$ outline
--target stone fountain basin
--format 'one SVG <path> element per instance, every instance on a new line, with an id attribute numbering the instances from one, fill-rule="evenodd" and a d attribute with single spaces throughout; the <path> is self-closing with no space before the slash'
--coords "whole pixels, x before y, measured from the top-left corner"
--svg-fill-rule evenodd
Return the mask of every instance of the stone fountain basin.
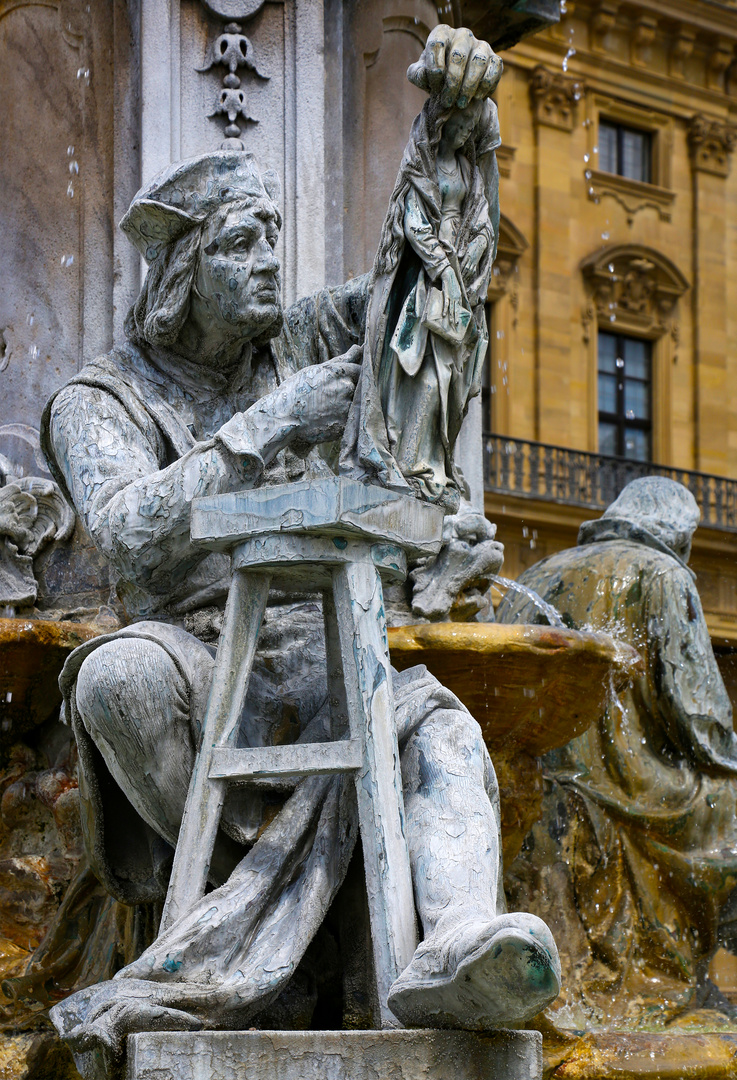
<path id="1" fill-rule="evenodd" d="M 72 650 L 99 632 L 85 625 L 68 621 L 54 621 L 3 617 L 0 621 L 0 743 L 12 742 L 26 731 L 44 722 L 60 707 L 61 697 L 57 680 L 66 657 Z"/>
<path id="2" fill-rule="evenodd" d="M 543 789 L 541 756 L 584 733 L 602 714 L 612 687 L 621 689 L 643 667 L 640 656 L 633 648 L 599 632 L 582 632 L 548 626 L 465 623 L 437 623 L 390 628 L 389 640 L 392 662 L 399 671 L 421 662 L 464 703 L 480 725 L 495 767 L 500 791 L 504 863 L 509 866 L 541 812 Z"/>
<path id="3" fill-rule="evenodd" d="M 509 745 L 537 756 L 563 745 L 584 732 L 602 714 L 612 683 L 621 689 L 642 666 L 638 652 L 604 633 L 568 630 L 549 626 L 466 623 L 436 623 L 391 628 L 389 638 L 392 662 L 399 671 L 421 662 L 466 705 L 481 727 L 490 750 L 501 749 Z"/>

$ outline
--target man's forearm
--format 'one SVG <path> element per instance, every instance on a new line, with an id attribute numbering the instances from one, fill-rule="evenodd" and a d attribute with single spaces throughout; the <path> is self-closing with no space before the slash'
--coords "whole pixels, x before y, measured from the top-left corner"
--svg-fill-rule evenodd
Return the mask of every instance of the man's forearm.
<path id="1" fill-rule="evenodd" d="M 258 484 L 263 466 L 262 457 L 243 458 L 240 466 L 214 439 L 196 447 L 167 468 L 132 482 L 110 500 L 106 513 L 113 562 L 123 577 L 153 591 L 159 587 L 166 590 L 184 578 L 208 553 L 192 546 L 190 539 L 191 502 L 195 498 Z"/>

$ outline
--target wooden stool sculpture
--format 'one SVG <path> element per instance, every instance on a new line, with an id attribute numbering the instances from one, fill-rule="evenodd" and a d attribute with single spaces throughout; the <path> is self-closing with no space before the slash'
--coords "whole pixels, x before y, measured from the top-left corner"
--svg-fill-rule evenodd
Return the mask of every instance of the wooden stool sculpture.
<path id="1" fill-rule="evenodd" d="M 381 1027 L 400 1026 L 387 1007 L 388 988 L 410 961 L 418 940 L 408 853 L 403 827 L 403 801 L 381 578 L 403 581 L 407 571 L 407 553 L 435 554 L 440 548 L 443 513 L 426 502 L 339 477 L 195 499 L 192 512 L 192 539 L 206 548 L 232 551 L 232 578 L 204 724 L 201 747 L 193 771 L 161 927 L 164 931 L 203 896 L 228 781 L 351 772 L 355 779 L 362 840 Z M 234 746 L 269 591 L 273 579 L 281 585 L 323 590 L 329 689 L 333 742 L 238 749 Z"/>

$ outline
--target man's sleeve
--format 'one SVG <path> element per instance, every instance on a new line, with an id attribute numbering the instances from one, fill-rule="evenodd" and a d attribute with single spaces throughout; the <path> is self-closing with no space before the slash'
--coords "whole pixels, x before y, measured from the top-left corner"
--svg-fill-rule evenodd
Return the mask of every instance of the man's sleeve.
<path id="1" fill-rule="evenodd" d="M 369 292 L 368 288 L 369 274 L 349 280 L 342 286 L 327 288 L 292 305 L 285 313 L 285 328 L 290 338 L 290 347 L 297 369 L 341 356 L 354 345 L 364 343 L 366 312 Z"/>
<path id="2" fill-rule="evenodd" d="M 647 631 L 650 650 L 650 683 L 653 696 L 652 708 L 660 718 L 670 739 L 686 756 L 702 766 L 737 772 L 737 740 L 732 723 L 732 707 L 717 664 L 696 586 L 686 570 L 676 569 L 656 575 L 647 597 Z"/>
<path id="3" fill-rule="evenodd" d="M 54 400 L 50 420 L 50 443 L 56 466 L 60 470 L 75 507 L 95 542 L 108 557 L 112 557 L 112 549 L 108 509 L 111 499 L 131 483 L 160 469 L 157 450 L 113 395 L 96 388 L 84 386 L 70 386 L 62 389 Z"/>
<path id="4" fill-rule="evenodd" d="M 257 485 L 263 470 L 263 459 L 253 445 L 251 417 L 238 415 L 238 424 L 225 425 L 218 436 L 198 444 L 167 466 L 156 448 L 115 396 L 97 387 L 74 385 L 61 390 L 54 401 L 50 417 L 50 444 L 55 462 L 92 539 L 125 579 L 151 591 L 166 593 L 206 557 L 207 552 L 192 546 L 190 538 L 191 503 L 194 498 Z"/>

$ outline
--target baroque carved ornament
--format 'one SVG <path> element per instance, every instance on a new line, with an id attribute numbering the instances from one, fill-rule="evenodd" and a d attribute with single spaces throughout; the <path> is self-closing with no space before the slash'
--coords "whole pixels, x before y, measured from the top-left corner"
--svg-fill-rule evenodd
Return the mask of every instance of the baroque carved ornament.
<path id="1" fill-rule="evenodd" d="M 502 214 L 500 218 L 498 247 L 488 291 L 488 302 L 494 302 L 508 294 L 515 308 L 518 301 L 518 292 L 515 277 L 519 260 L 530 244 L 509 218 Z"/>
<path id="2" fill-rule="evenodd" d="M 588 340 L 590 325 L 595 315 L 601 328 L 620 329 L 658 338 L 669 330 L 669 319 L 678 300 L 689 288 L 688 281 L 673 263 L 657 251 L 640 245 L 611 245 L 584 259 L 581 268 L 589 298 L 583 318 L 585 336 Z"/>
<path id="3" fill-rule="evenodd" d="M 585 87 L 581 81 L 558 72 L 552 72 L 541 64 L 532 71 L 530 79 L 530 93 L 536 122 L 570 132 L 573 130 L 576 106 L 583 95 Z"/>
<path id="4" fill-rule="evenodd" d="M 715 120 L 711 120 L 702 114 L 697 114 L 691 120 L 688 133 L 688 139 L 694 171 L 701 171 L 724 177 L 729 176 L 730 156 L 737 142 L 737 127 Z"/>
<path id="5" fill-rule="evenodd" d="M 242 79 L 238 73 L 240 69 L 251 73 L 260 80 L 268 80 L 268 76 L 259 71 L 255 59 L 253 44 L 243 32 L 240 22 L 229 21 L 209 46 L 204 66 L 198 70 L 203 73 L 219 65 L 229 69 L 222 79 L 222 86 L 215 101 L 211 117 L 223 115 L 228 121 L 224 131 L 225 138 L 220 145 L 222 149 L 245 149 L 241 139 L 243 123 L 258 123 L 257 119 L 249 115 L 245 91 L 242 86 Z M 212 14 L 222 19 L 243 20 L 250 18 L 259 12 L 263 6 L 265 0 L 202 0 L 203 6 Z"/>

